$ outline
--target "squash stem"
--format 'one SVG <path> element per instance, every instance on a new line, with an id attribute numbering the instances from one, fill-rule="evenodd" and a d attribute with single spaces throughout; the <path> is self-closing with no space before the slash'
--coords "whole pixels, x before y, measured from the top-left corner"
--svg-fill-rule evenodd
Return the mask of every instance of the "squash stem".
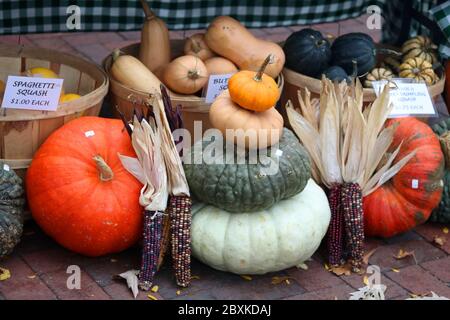
<path id="1" fill-rule="evenodd" d="M 112 170 L 105 161 L 100 155 L 97 155 L 93 157 L 94 162 L 95 161 L 99 175 L 101 181 L 106 182 L 112 180 L 114 176 L 114 174 Z"/>
<path id="2" fill-rule="evenodd" d="M 263 74 L 267 66 L 273 59 L 273 54 L 269 54 L 266 58 L 262 64 L 260 68 L 256 74 L 254 78 L 255 81 L 261 81 Z"/>
<path id="3" fill-rule="evenodd" d="M 121 53 L 119 48 L 117 48 L 113 50 L 113 54 L 112 55 L 113 61 L 116 61 L 118 57 L 119 57 Z"/>
<path id="4" fill-rule="evenodd" d="M 188 78 L 192 80 L 195 80 L 199 78 L 200 76 L 198 70 L 189 70 L 188 73 Z"/>
<path id="5" fill-rule="evenodd" d="M 146 20 L 149 20 L 155 18 L 155 14 L 154 13 L 150 8 L 146 1 L 147 0 L 140 0 L 142 6 L 144 11 Z"/>

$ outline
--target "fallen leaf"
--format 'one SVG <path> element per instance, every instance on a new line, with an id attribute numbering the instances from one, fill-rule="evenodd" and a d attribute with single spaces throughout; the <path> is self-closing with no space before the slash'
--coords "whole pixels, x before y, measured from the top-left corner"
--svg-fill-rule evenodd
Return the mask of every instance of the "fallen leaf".
<path id="1" fill-rule="evenodd" d="M 335 275 L 340 276 L 344 275 L 349 276 L 352 274 L 352 267 L 350 263 L 346 263 L 342 265 L 335 267 L 330 267 L 330 271 L 334 273 Z"/>
<path id="2" fill-rule="evenodd" d="M 369 281 L 367 276 L 364 276 L 363 281 L 363 283 L 367 286 L 369 286 Z"/>
<path id="3" fill-rule="evenodd" d="M 349 300 L 385 300 L 385 296 L 384 294 L 387 288 L 385 285 L 374 285 L 370 288 L 367 284 L 365 287 L 361 288 L 358 289 L 358 291 L 350 293 L 350 297 Z"/>
<path id="4" fill-rule="evenodd" d="M 443 296 L 440 296 L 435 293 L 432 290 L 431 292 L 431 296 L 425 295 L 420 295 L 410 294 L 411 298 L 405 299 L 408 300 L 449 300 L 449 299 Z"/>
<path id="5" fill-rule="evenodd" d="M 118 277 L 125 279 L 127 282 L 128 287 L 130 288 L 133 294 L 134 298 L 136 298 L 139 292 L 138 285 L 138 279 L 139 271 L 137 270 L 131 270 L 127 271 L 118 275 Z"/>
<path id="6" fill-rule="evenodd" d="M 199 276 L 193 275 L 191 276 L 191 280 L 198 280 L 201 278 Z"/>
<path id="7" fill-rule="evenodd" d="M 414 256 L 414 251 L 408 251 L 401 249 L 400 249 L 398 253 L 396 254 L 398 255 L 394 255 L 395 258 L 399 260 L 402 259 L 404 259 L 411 256 L 415 257 Z"/>
<path id="8" fill-rule="evenodd" d="M 245 279 L 243 280 L 251 281 L 252 279 L 252 277 L 247 275 L 241 275 L 241 278 Z"/>
<path id="9" fill-rule="evenodd" d="M 11 274 L 9 270 L 5 268 L 1 268 L 0 266 L 0 281 L 3 281 L 9 279 L 11 276 Z"/>
<path id="10" fill-rule="evenodd" d="M 158 300 L 158 298 L 150 294 L 148 294 L 148 298 L 151 300 Z"/>
<path id="11" fill-rule="evenodd" d="M 445 244 L 446 240 L 445 238 L 437 236 L 435 236 L 433 240 L 434 243 L 440 246 L 443 246 Z"/>
<path id="12" fill-rule="evenodd" d="M 156 285 L 152 287 L 151 290 L 151 291 L 155 293 L 158 292 L 159 288 L 159 287 L 160 286 Z"/>
<path id="13" fill-rule="evenodd" d="M 286 279 L 285 281 L 287 285 L 290 285 L 290 283 L 289 279 Z"/>
<path id="14" fill-rule="evenodd" d="M 176 295 L 180 295 L 181 293 L 180 289 L 179 291 L 178 289 L 176 292 Z"/>
<path id="15" fill-rule="evenodd" d="M 396 273 L 399 273 L 400 271 L 400 270 L 393 268 L 391 268 L 392 271 Z"/>
<path id="16" fill-rule="evenodd" d="M 110 262 L 114 263 L 118 261 L 119 260 L 113 258 L 109 260 L 111 261 Z"/>
<path id="17" fill-rule="evenodd" d="M 308 270 L 308 267 L 306 263 L 300 263 L 302 264 L 298 264 L 296 267 L 303 270 Z"/>
<path id="18" fill-rule="evenodd" d="M 273 276 L 272 279 L 271 284 L 273 285 L 277 285 L 282 283 L 285 282 L 289 282 L 289 279 L 293 279 L 292 277 L 286 276 Z M 286 283 L 288 284 L 290 283 Z"/>
<path id="19" fill-rule="evenodd" d="M 444 234 L 448 234 L 449 232 L 449 231 L 448 227 L 444 227 L 442 230 L 442 231 Z"/>
<path id="20" fill-rule="evenodd" d="M 330 271 L 330 266 L 326 263 L 324 263 L 324 268 L 328 271 Z"/>
<path id="21" fill-rule="evenodd" d="M 36 278 L 36 275 L 31 275 L 27 276 L 27 278 L 32 279 Z"/>
<path id="22" fill-rule="evenodd" d="M 375 248 L 366 253 L 363 257 L 363 264 L 367 265 L 369 264 L 369 260 L 370 258 L 375 252 L 378 248 Z"/>

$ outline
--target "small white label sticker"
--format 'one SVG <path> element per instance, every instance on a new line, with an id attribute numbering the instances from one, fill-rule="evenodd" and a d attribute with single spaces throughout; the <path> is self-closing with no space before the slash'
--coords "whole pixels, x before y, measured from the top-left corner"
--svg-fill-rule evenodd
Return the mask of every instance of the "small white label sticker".
<path id="1" fill-rule="evenodd" d="M 95 136 L 95 132 L 92 130 L 88 130 L 90 131 L 86 131 L 85 134 L 86 137 L 90 137 Z"/>
<path id="2" fill-rule="evenodd" d="M 419 180 L 415 179 L 412 179 L 411 185 L 412 189 L 418 189 L 419 187 Z"/>
<path id="3" fill-rule="evenodd" d="M 283 151 L 279 149 L 278 148 L 275 152 L 275 155 L 279 157 L 281 157 L 283 153 Z"/>
<path id="4" fill-rule="evenodd" d="M 210 75 L 208 82 L 208 85 L 206 91 L 205 102 L 208 103 L 212 103 L 219 94 L 223 91 L 228 89 L 228 81 L 230 77 L 234 74 L 230 73 L 232 74 Z"/>
<path id="5" fill-rule="evenodd" d="M 3 167 L 4 170 L 6 171 L 10 171 L 10 166 L 8 164 L 4 164 Z"/>
<path id="6" fill-rule="evenodd" d="M 428 88 L 425 83 L 409 82 L 408 79 L 393 79 L 391 83 L 389 84 L 391 88 L 390 93 L 390 101 L 393 105 L 393 108 L 388 118 L 400 117 L 404 116 L 429 117 L 437 116 L 437 114 L 429 94 Z M 382 81 L 376 81 L 372 83 L 375 92 L 377 96 L 380 94 L 384 87 L 388 82 L 384 80 Z"/>
<path id="7" fill-rule="evenodd" d="M 1 108 L 26 109 L 30 110 L 53 111 L 57 110 L 63 83 L 63 79 L 29 77 L 15 76 L 8 76 L 4 96 Z"/>

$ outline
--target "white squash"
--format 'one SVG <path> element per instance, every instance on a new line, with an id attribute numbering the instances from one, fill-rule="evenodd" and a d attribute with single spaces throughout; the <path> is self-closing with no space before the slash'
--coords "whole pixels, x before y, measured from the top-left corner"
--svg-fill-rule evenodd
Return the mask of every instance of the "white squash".
<path id="1" fill-rule="evenodd" d="M 192 209 L 193 217 L 191 230 L 192 244 L 192 253 L 199 260 L 215 269 L 232 272 L 238 274 L 262 274 L 278 271 L 298 265 L 312 256 L 319 246 L 328 228 L 331 214 L 327 198 L 324 192 L 311 178 L 302 192 L 286 200 L 281 201 L 269 209 L 251 213 L 231 213 L 215 207 L 202 204 L 195 204 Z"/>

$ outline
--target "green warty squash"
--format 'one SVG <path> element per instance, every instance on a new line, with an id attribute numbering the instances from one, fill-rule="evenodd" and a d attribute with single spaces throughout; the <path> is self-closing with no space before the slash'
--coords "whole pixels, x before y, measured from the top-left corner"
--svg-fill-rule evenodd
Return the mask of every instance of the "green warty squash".
<path id="1" fill-rule="evenodd" d="M 0 258 L 7 256 L 12 252 L 14 248 L 20 241 L 23 229 L 23 221 L 25 197 L 21 179 L 17 175 L 17 174 L 6 165 L 0 162 Z"/>
<path id="2" fill-rule="evenodd" d="M 269 168 L 274 167 L 274 163 L 269 166 L 260 158 L 249 158 L 249 151 L 246 152 L 244 161 L 227 164 L 223 162 L 216 164 L 207 164 L 204 156 L 212 143 L 210 137 L 205 136 L 202 140 L 197 141 L 185 156 L 184 161 L 185 174 L 192 194 L 200 201 L 231 212 L 250 212 L 263 210 L 272 206 L 281 200 L 294 196 L 304 189 L 310 176 L 310 161 L 309 156 L 294 134 L 284 127 L 281 139 L 275 148 L 264 149 L 269 159 L 275 160 L 278 164 L 275 171 L 268 174 L 263 173 Z M 219 159 L 236 159 L 237 151 L 224 142 L 223 149 L 224 156 Z M 187 163 L 186 159 L 190 159 L 191 165 Z M 201 159 L 194 161 L 200 155 Z"/>

